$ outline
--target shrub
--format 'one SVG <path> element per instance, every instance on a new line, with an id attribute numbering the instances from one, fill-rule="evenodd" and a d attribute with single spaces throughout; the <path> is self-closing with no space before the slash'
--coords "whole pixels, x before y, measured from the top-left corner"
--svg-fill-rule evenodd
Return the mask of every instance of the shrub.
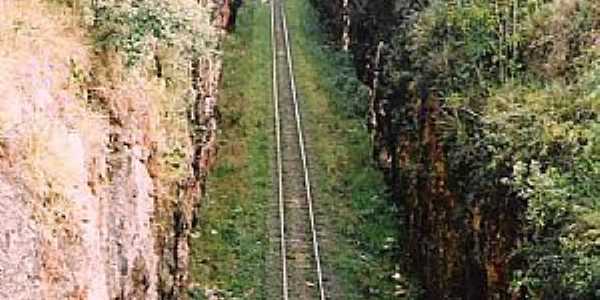
<path id="1" fill-rule="evenodd" d="M 577 67 L 591 63 L 589 60 L 580 61 L 588 56 L 587 50 L 595 43 L 598 36 L 597 32 L 600 28 L 600 5 L 597 1 L 583 0 L 570 0 L 566 1 L 556 1 L 542 7 L 525 25 L 522 33 L 524 42 L 522 50 L 527 67 L 537 76 L 543 79 L 549 79 L 559 77 L 564 77 L 568 80 L 576 75 Z"/>
<path id="2" fill-rule="evenodd" d="M 114 49 L 118 52 L 122 52 L 129 66 L 135 65 L 146 56 L 160 47 L 175 47 L 180 57 L 189 59 L 206 53 L 215 48 L 216 38 L 213 33 L 212 28 L 209 22 L 208 9 L 189 1 L 172 1 L 146 0 L 144 1 L 118 2 L 103 2 L 93 7 L 95 16 L 94 22 L 96 43 L 99 47 Z"/>

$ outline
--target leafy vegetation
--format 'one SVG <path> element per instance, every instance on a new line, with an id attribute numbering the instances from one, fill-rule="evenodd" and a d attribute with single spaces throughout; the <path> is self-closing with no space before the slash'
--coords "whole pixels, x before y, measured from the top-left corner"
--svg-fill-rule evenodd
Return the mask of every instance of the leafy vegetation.
<path id="1" fill-rule="evenodd" d="M 600 28 L 600 7 L 594 1 L 557 1 L 533 5 L 516 1 L 508 4 L 494 1 L 471 1 L 456 3 L 434 1 L 416 17 L 411 30 L 395 37 L 390 47 L 404 49 L 399 55 L 409 57 L 410 71 L 406 73 L 407 65 L 397 65 L 398 58 L 391 58 L 385 69 L 396 85 L 410 84 L 414 76 L 417 85 L 434 91 L 434 97 L 439 98 L 443 112 L 438 124 L 447 159 L 452 189 L 460 195 L 484 195 L 481 205 L 486 206 L 486 201 L 517 201 L 525 208 L 522 220 L 522 245 L 515 250 L 512 294 L 530 295 L 536 299 L 592 299 L 597 296 L 600 280 L 600 259 L 595 244 L 599 191 L 596 187 L 599 179 L 598 149 L 597 145 L 600 98 L 598 91 L 598 47 L 593 40 Z"/>
<path id="2" fill-rule="evenodd" d="M 416 271 L 433 282 L 426 282 L 428 297 L 517 297 L 537 299 L 595 299 L 600 296 L 599 253 L 597 249 L 599 182 L 598 125 L 600 121 L 599 67 L 600 61 L 600 4 L 591 0 L 552 0 L 512 1 L 488 0 L 434 1 L 357 1 L 351 5 L 354 61 L 362 81 L 372 86 L 374 77 L 379 80 L 373 105 L 378 109 L 375 132 L 376 151 L 392 157 L 388 172 L 392 187 L 397 189 L 397 199 L 411 209 L 415 255 L 428 259 L 425 266 L 416 264 Z M 452 267 L 465 277 L 471 274 L 487 286 L 476 291 L 462 288 L 468 283 L 454 275 L 438 280 L 437 272 L 445 272 Z M 439 194 L 444 203 L 458 203 L 458 207 L 443 212 L 442 218 L 429 206 Z M 313 1 L 329 20 L 343 13 L 339 6 Z M 427 241 L 446 251 L 458 250 L 462 256 L 447 257 L 424 248 Z M 379 50 L 382 57 L 382 68 L 372 67 Z M 437 235 L 459 235 L 451 241 Z M 334 33 L 341 31 L 334 23 L 331 29 Z"/>
<path id="3" fill-rule="evenodd" d="M 114 0 L 99 1 L 89 0 L 50 0 L 54 4 L 71 7 L 73 15 L 77 15 L 82 25 L 88 27 L 92 35 L 95 46 L 102 51 L 113 51 L 120 54 L 128 67 L 138 66 L 147 63 L 152 63 L 153 56 L 167 49 L 175 50 L 174 56 L 181 60 L 189 60 L 209 53 L 216 48 L 217 37 L 211 23 L 211 7 L 200 5 L 195 1 L 185 0 L 166 1 L 156 0 L 128 0 L 124 1 Z"/>
<path id="4" fill-rule="evenodd" d="M 197 6 L 193 7 L 188 2 L 182 1 L 165 2 L 165 1 L 152 0 L 150 1 L 136 1 L 117 4 L 109 2 L 101 2 L 93 6 L 94 12 L 94 25 L 97 29 L 95 39 L 98 46 L 106 48 L 111 48 L 124 53 L 128 65 L 134 65 L 158 47 L 175 47 L 182 58 L 190 59 L 214 48 L 215 39 L 209 25 L 208 9 Z"/>
<path id="5" fill-rule="evenodd" d="M 439 43 L 441 35 L 434 29 L 422 29 L 428 22 L 418 23 L 414 38 L 416 57 L 438 56 L 440 60 L 452 61 L 452 64 L 434 63 L 428 66 L 441 66 L 443 69 L 419 71 L 426 74 L 438 73 L 434 86 L 441 88 L 441 96 L 446 99 L 446 111 L 452 116 L 442 122 L 455 124 L 445 129 L 448 160 L 452 173 L 457 174 L 467 169 L 474 175 L 486 172 L 491 175 L 481 177 L 480 181 L 464 181 L 463 184 L 483 190 L 501 190 L 505 184 L 510 192 L 504 197 L 514 197 L 526 206 L 523 222 L 525 242 L 516 252 L 525 262 L 515 268 L 514 289 L 528 294 L 534 298 L 555 299 L 593 299 L 597 295 L 600 282 L 600 257 L 594 249 L 595 239 L 590 237 L 598 229 L 596 221 L 589 221 L 597 207 L 600 191 L 595 187 L 600 179 L 597 147 L 600 100 L 596 85 L 589 83 L 598 81 L 598 49 L 585 36 L 594 30 L 600 29 L 600 23 L 590 19 L 600 17 L 599 7 L 588 1 L 572 1 L 559 9 L 558 3 L 551 3 L 532 10 L 526 6 L 529 15 L 520 16 L 523 24 L 512 23 L 512 36 L 509 40 L 514 50 L 512 59 L 505 63 L 498 61 L 493 45 L 503 42 L 501 36 L 494 33 L 494 2 L 474 1 L 472 6 L 458 7 L 449 15 L 445 25 L 451 27 L 448 41 L 442 42 L 443 52 L 430 46 L 430 42 Z M 539 55 L 545 55 L 552 77 L 533 72 L 539 63 Z M 509 72 L 512 78 L 509 83 L 502 75 L 502 64 L 513 66 Z M 557 18 L 570 18 L 561 24 L 564 28 L 549 28 Z M 426 13 L 445 11 L 444 4 L 434 4 Z M 475 24 L 467 29 L 456 33 L 456 24 Z M 552 42 L 548 41 L 549 35 L 541 34 L 546 30 L 553 31 Z M 577 63 L 582 60 L 594 64 L 582 66 Z M 414 59 L 417 64 L 425 64 L 423 60 Z M 461 110 L 472 115 L 460 114 Z"/>

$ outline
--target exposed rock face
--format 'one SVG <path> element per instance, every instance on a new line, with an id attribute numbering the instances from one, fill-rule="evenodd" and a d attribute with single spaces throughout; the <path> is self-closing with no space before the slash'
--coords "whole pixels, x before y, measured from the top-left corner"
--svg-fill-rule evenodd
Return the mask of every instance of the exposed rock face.
<path id="1" fill-rule="evenodd" d="M 220 6 L 221 8 L 218 15 L 218 19 L 215 23 L 219 24 L 220 28 L 224 29 L 228 31 L 232 31 L 235 28 L 236 22 L 237 11 L 242 4 L 242 0 L 223 0 L 223 2 Z"/>
<path id="2" fill-rule="evenodd" d="M 195 96 L 190 118 L 193 128 L 190 151 L 186 156 L 190 158 L 190 176 L 184 181 L 179 183 L 174 189 L 178 199 L 177 204 L 167 203 L 157 211 L 157 217 L 166 221 L 167 229 L 158 230 L 161 239 L 158 244 L 158 249 L 161 259 L 160 267 L 161 299 L 179 299 L 187 297 L 183 293 L 188 285 L 189 243 L 191 231 L 196 221 L 200 198 L 203 195 L 209 168 L 213 165 L 216 155 L 217 114 L 216 115 L 217 89 L 221 73 L 221 64 L 219 56 L 213 55 L 194 62 L 192 66 L 192 77 Z"/>
<path id="3" fill-rule="evenodd" d="M 407 114 L 414 117 L 416 132 L 402 131 L 393 151 L 390 168 L 392 168 L 396 200 L 405 202 L 409 239 L 409 251 L 412 256 L 414 269 L 420 274 L 428 299 L 506 299 L 510 297 L 508 289 L 510 255 L 517 245 L 521 230 L 519 218 L 523 208 L 519 202 L 511 200 L 509 191 L 498 189 L 495 194 L 486 194 L 468 187 L 464 190 L 457 189 L 457 181 L 465 179 L 449 168 L 445 150 L 441 145 L 437 120 L 442 117 L 439 102 L 432 98 L 426 98 Z"/>
<path id="4" fill-rule="evenodd" d="M 409 28 L 420 10 L 427 5 L 427 1 L 350 1 L 349 9 L 345 9 L 343 1 L 324 2 L 313 1 L 329 30 L 334 41 L 350 41 L 350 48 L 359 77 L 371 88 L 369 123 L 374 144 L 374 156 L 386 174 L 387 180 L 392 190 L 392 198 L 407 208 L 404 216 L 409 235 L 409 249 L 416 272 L 420 275 L 426 291 L 425 299 L 508 299 L 509 255 L 519 241 L 521 226 L 519 219 L 523 207 L 512 200 L 508 191 L 497 189 L 497 194 L 490 195 L 466 188 L 457 188 L 457 182 L 463 180 L 464 174 L 458 174 L 449 169 L 446 153 L 440 141 L 437 122 L 440 118 L 439 102 L 428 88 L 426 79 L 416 78 L 399 83 L 394 81 L 385 66 L 394 65 L 396 70 L 402 70 L 403 65 L 410 66 L 408 49 L 403 49 L 401 44 L 392 45 L 392 39 Z M 348 11 L 351 18 L 349 22 L 343 20 Z M 344 28 L 351 23 L 351 29 Z"/>
<path id="5" fill-rule="evenodd" d="M 90 50 L 83 29 L 40 1 L 0 1 L 0 140 L 0 217 L 3 223 L 0 229 L 0 299 L 184 299 L 187 286 L 189 236 L 204 188 L 204 182 L 215 154 L 217 86 L 221 71 L 219 55 L 212 52 L 195 61 L 189 88 L 188 113 L 179 114 L 184 134 L 176 138 L 167 138 L 170 130 L 161 119 L 160 101 L 168 96 L 159 80 L 141 72 L 128 78 L 96 83 L 83 77 L 104 78 L 95 66 L 108 63 Z M 164 157 L 175 146 L 180 147 L 183 166 L 177 166 L 181 172 L 173 179 L 163 174 L 166 165 Z M 204 3 L 217 10 L 219 3 Z M 217 34 L 216 24 L 211 30 Z"/>

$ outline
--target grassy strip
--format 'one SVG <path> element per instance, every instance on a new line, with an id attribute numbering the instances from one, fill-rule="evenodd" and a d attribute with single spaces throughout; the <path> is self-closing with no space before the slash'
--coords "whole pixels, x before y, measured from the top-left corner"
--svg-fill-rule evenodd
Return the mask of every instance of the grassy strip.
<path id="1" fill-rule="evenodd" d="M 322 240 L 323 262 L 333 268 L 341 294 L 338 299 L 398 299 L 408 284 L 402 279 L 392 279 L 393 275 L 398 272 L 397 259 L 400 235 L 397 209 L 388 201 L 384 191 L 385 184 L 381 174 L 372 164 L 368 133 L 362 116 L 349 117 L 348 105 L 355 105 L 354 100 L 347 99 L 350 93 L 361 89 L 351 85 L 358 84 L 348 58 L 323 47 L 323 36 L 318 27 L 317 15 L 307 0 L 287 0 L 286 7 L 292 43 L 293 58 L 300 99 L 303 106 L 304 124 L 309 141 L 309 154 L 312 153 L 312 170 L 317 190 L 316 200 L 321 214 L 326 215 L 328 220 L 323 222 L 326 238 Z M 363 106 L 367 105 L 365 98 Z"/>
<path id="2" fill-rule="evenodd" d="M 265 281 L 265 260 L 267 240 L 266 224 L 268 203 L 272 196 L 271 154 L 272 134 L 270 23 L 269 6 L 256 1 L 246 3 L 239 12 L 237 30 L 226 40 L 224 54 L 224 71 L 219 108 L 222 116 L 219 140 L 219 159 L 215 169 L 209 178 L 207 195 L 201 211 L 201 221 L 192 240 L 192 278 L 194 285 L 192 296 L 196 299 L 203 299 L 206 290 L 215 290 L 227 299 L 264 299 Z"/>

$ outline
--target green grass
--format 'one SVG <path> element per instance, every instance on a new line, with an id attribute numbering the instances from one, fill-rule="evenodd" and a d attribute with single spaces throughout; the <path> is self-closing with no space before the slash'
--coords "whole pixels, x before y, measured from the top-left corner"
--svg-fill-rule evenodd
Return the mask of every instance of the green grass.
<path id="1" fill-rule="evenodd" d="M 325 237 L 320 243 L 325 265 L 335 270 L 335 284 L 339 289 L 336 299 L 392 299 L 398 283 L 390 277 L 399 269 L 397 262 L 400 236 L 397 209 L 388 202 L 382 175 L 371 163 L 369 137 L 362 118 L 349 116 L 343 102 L 350 92 L 339 87 L 354 89 L 351 85 L 357 82 L 346 60 L 342 71 L 339 55 L 322 47 L 321 35 L 317 28 L 316 16 L 305 0 L 287 0 L 288 20 L 292 39 L 296 76 L 308 141 L 308 147 L 316 191 L 315 200 L 320 215 L 318 222 Z M 222 118 L 220 126 L 218 164 L 209 177 L 208 193 L 201 210 L 201 220 L 192 242 L 192 297 L 203 300 L 204 289 L 217 289 L 228 299 L 266 299 L 267 279 L 265 262 L 268 249 L 267 226 L 268 201 L 273 199 L 271 166 L 272 158 L 272 131 L 270 23 L 269 5 L 246 2 L 240 12 L 237 30 L 224 44 L 224 73 L 220 103 Z"/>
<path id="2" fill-rule="evenodd" d="M 204 289 L 217 289 L 228 299 L 264 299 L 265 281 L 265 260 L 267 241 L 266 223 L 268 202 L 272 199 L 271 150 L 272 134 L 271 69 L 270 33 L 270 7 L 257 1 L 248 1 L 240 10 L 236 32 L 227 38 L 224 47 L 224 70 L 219 103 L 219 110 L 221 114 L 218 161 L 207 182 L 207 197 L 203 199 L 199 224 L 192 239 L 191 269 L 192 283 L 192 298 L 203 299 Z"/>
<path id="3" fill-rule="evenodd" d="M 321 241 L 324 263 L 333 266 L 342 295 L 339 299 L 397 299 L 401 297 L 393 294 L 398 290 L 397 285 L 407 288 L 408 282 L 392 280 L 392 275 L 401 269 L 397 262 L 401 252 L 400 247 L 401 234 L 398 212 L 385 193 L 385 185 L 381 172 L 374 167 L 371 158 L 371 147 L 364 117 L 360 116 L 349 117 L 348 111 L 344 106 L 356 105 L 356 99 L 349 99 L 348 95 L 359 88 L 350 85 L 358 83 L 347 59 L 331 49 L 325 48 L 323 35 L 318 26 L 316 13 L 307 0 L 286 0 L 286 8 L 291 38 L 295 72 L 308 140 L 317 190 L 316 199 L 320 211 L 328 216 L 323 229 L 328 237 Z M 365 97 L 361 105 L 368 106 Z"/>

